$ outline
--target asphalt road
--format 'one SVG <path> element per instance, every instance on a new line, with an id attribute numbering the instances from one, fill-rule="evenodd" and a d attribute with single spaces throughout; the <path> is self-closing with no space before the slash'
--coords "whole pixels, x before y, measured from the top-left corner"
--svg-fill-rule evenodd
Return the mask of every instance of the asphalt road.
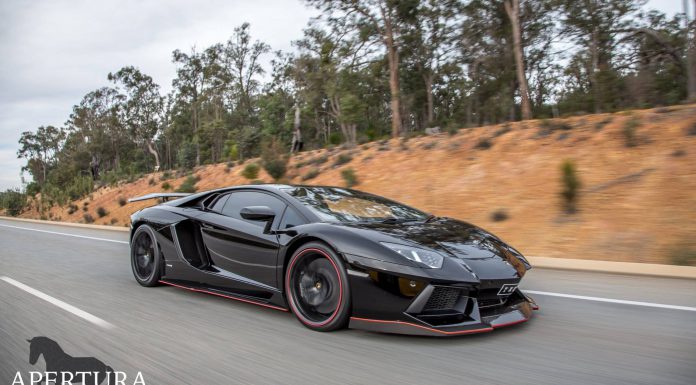
<path id="1" fill-rule="evenodd" d="M 556 293 L 683 306 L 682 310 L 534 294 L 541 308 L 530 322 L 484 334 L 447 338 L 433 338 L 390 335 L 352 330 L 329 333 L 315 333 L 301 326 L 291 314 L 170 287 L 142 288 L 133 280 L 128 258 L 127 233 L 0 220 L 0 277 L 8 277 L 103 320 L 105 324 L 91 322 L 11 284 L 7 279 L 0 281 L 0 385 L 11 384 L 17 372 L 44 371 L 42 358 L 35 366 L 29 365 L 29 337 L 46 336 L 56 340 L 69 355 L 95 357 L 132 376 L 141 371 L 147 384 L 471 384 L 693 384 L 696 377 L 696 311 L 688 310 L 696 307 L 696 281 L 536 269 L 527 274 L 521 288 L 546 293 Z M 70 237 L 67 233 L 92 238 Z"/>

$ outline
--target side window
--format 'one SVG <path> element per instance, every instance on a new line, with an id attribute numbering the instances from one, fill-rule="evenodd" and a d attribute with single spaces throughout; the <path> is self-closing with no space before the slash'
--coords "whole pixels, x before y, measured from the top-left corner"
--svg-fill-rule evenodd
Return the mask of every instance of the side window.
<path id="1" fill-rule="evenodd" d="M 222 214 L 236 219 L 245 220 L 241 217 L 240 212 L 242 208 L 250 206 L 266 206 L 272 209 L 277 214 L 273 224 L 278 224 L 286 204 L 278 198 L 266 193 L 250 191 L 240 191 L 228 194 L 228 198 L 222 210 Z M 263 222 L 255 221 L 246 221 L 260 227 L 264 226 Z"/>
<path id="2" fill-rule="evenodd" d="M 210 209 L 215 212 L 220 213 L 222 213 L 223 209 L 224 206 L 229 197 L 229 194 L 222 196 L 218 198 Z"/>
<path id="3" fill-rule="evenodd" d="M 306 220 L 292 207 L 288 206 L 285 212 L 282 220 L 279 227 L 281 229 L 285 229 L 289 228 L 306 223 Z"/>

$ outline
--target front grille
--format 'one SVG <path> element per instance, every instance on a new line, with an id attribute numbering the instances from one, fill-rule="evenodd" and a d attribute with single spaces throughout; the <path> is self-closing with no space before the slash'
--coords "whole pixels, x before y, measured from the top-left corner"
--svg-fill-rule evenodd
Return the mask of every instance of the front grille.
<path id="1" fill-rule="evenodd" d="M 460 295 L 460 289 L 447 287 L 435 287 L 431 295 L 422 310 L 450 309 L 454 308 Z"/>

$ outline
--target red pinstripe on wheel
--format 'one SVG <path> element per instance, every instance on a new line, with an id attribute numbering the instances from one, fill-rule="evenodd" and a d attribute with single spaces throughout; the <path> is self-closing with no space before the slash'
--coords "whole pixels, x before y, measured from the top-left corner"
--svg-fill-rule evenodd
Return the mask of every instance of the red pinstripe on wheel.
<path id="1" fill-rule="evenodd" d="M 288 294 L 288 302 L 291 308 L 301 322 L 307 325 L 315 327 L 320 327 L 329 324 L 337 315 L 341 307 L 343 295 L 343 281 L 339 270 L 336 264 L 330 256 L 323 250 L 316 248 L 308 248 L 303 250 L 293 257 L 287 270 L 285 281 L 286 291 Z M 339 296 L 337 308 L 327 320 L 320 322 L 314 322 L 305 318 L 297 308 L 294 303 L 294 299 L 290 287 L 290 274 L 295 263 L 301 256 L 310 252 L 315 252 L 320 254 L 330 261 L 336 272 L 339 283 Z"/>

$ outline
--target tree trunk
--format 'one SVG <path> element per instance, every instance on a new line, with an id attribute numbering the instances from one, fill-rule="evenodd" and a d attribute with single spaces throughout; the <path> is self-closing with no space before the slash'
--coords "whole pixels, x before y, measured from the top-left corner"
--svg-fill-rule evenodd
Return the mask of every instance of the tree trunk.
<path id="1" fill-rule="evenodd" d="M 147 148 L 150 153 L 154 156 L 155 160 L 155 167 L 154 171 L 156 172 L 160 170 L 160 161 L 158 152 L 156 150 L 153 145 L 151 141 L 147 141 Z"/>
<path id="2" fill-rule="evenodd" d="M 300 129 L 301 123 L 301 112 L 300 108 L 299 103 L 295 103 L 295 110 L 293 128 L 293 136 L 291 146 L 291 153 L 294 153 L 296 149 L 300 152 L 298 147 L 297 142 L 301 142 L 301 133 Z"/>
<path id="3" fill-rule="evenodd" d="M 590 84 L 592 90 L 595 113 L 601 113 L 602 111 L 600 100 L 600 93 L 597 74 L 599 65 L 599 42 L 598 33 L 595 29 L 592 34 L 591 47 L 590 46 L 591 61 L 590 78 L 589 76 Z"/>
<path id="4" fill-rule="evenodd" d="M 687 52 L 686 56 L 687 62 L 688 92 L 688 99 L 691 101 L 696 101 L 696 24 L 692 24 L 688 14 L 688 5 L 687 7 L 688 0 L 684 0 L 683 4 L 686 22 L 686 32 Z M 696 0 L 694 0 L 694 13 L 696 18 Z"/>
<path id="5" fill-rule="evenodd" d="M 513 39 L 513 48 L 516 65 L 517 78 L 518 82 L 518 86 L 521 98 L 521 110 L 522 120 L 527 120 L 532 118 L 532 113 L 528 87 L 528 83 L 526 78 L 525 69 L 523 49 L 521 39 L 521 30 L 519 16 L 519 0 L 506 0 L 504 3 L 505 9 L 511 23 Z"/>
<path id="6" fill-rule="evenodd" d="M 433 77 L 432 73 L 427 73 L 429 74 L 424 75 L 424 79 L 426 95 L 427 111 L 427 122 L 426 127 L 430 127 L 434 120 L 434 103 L 432 89 Z"/>
<path id="7" fill-rule="evenodd" d="M 402 127 L 401 115 L 399 73 L 399 56 L 396 48 L 391 29 L 388 29 L 386 40 L 390 77 L 389 86 L 390 84 L 392 121 L 392 137 L 396 138 L 400 135 Z"/>

